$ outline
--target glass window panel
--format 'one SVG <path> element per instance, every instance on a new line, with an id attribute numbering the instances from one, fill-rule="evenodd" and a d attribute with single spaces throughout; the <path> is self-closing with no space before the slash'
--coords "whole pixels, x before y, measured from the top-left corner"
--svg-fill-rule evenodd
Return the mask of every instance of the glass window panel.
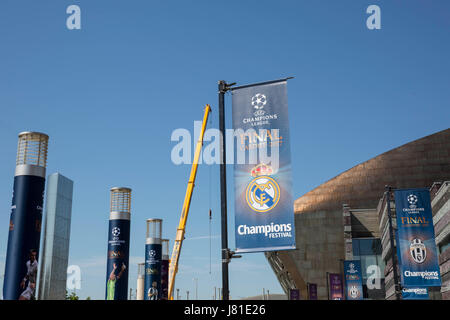
<path id="1" fill-rule="evenodd" d="M 381 255 L 382 251 L 382 248 L 381 239 L 374 239 L 374 251 L 376 255 Z"/>
<path id="2" fill-rule="evenodd" d="M 363 255 L 372 255 L 374 254 L 373 247 L 373 240 L 371 239 L 361 239 L 360 242 L 360 254 Z"/>

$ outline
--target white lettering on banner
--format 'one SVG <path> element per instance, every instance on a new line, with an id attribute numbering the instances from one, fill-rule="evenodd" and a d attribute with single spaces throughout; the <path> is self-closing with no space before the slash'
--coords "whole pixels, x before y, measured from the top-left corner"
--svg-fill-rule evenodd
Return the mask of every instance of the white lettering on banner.
<path id="1" fill-rule="evenodd" d="M 426 295 L 428 293 L 426 288 L 403 288 L 402 291 L 406 293 L 414 293 L 420 295 Z"/>
<path id="2" fill-rule="evenodd" d="M 422 279 L 431 280 L 437 280 L 439 279 L 439 275 L 437 271 L 411 271 L 407 270 L 404 272 L 404 276 L 407 277 L 421 277 Z"/>

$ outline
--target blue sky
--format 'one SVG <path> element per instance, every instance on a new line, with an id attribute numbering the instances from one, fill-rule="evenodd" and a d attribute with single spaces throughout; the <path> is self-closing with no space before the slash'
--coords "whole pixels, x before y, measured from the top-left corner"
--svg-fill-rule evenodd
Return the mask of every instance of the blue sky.
<path id="1" fill-rule="evenodd" d="M 132 187 L 131 261 L 129 286 L 135 288 L 137 268 L 135 263 L 143 261 L 146 218 L 163 218 L 163 237 L 174 239 L 190 169 L 189 165 L 173 165 L 169 155 L 175 143 L 169 140 L 174 129 L 183 128 L 193 131 L 194 120 L 201 120 L 205 103 L 210 103 L 213 109 L 210 127 L 218 127 L 217 100 L 217 80 L 245 84 L 293 76 L 288 85 L 294 194 L 296 198 L 347 169 L 390 149 L 449 127 L 450 76 L 450 3 L 446 1 L 260 1 L 178 1 L 170 0 L 162 1 L 62 0 L 46 1 L 2 0 L 0 6 L 0 253 L 0 283 L 2 287 L 18 132 L 31 130 L 45 132 L 50 136 L 47 173 L 59 172 L 75 181 L 69 264 L 78 264 L 82 271 L 82 289 L 77 292 L 82 298 L 104 299 L 109 201 L 109 188 L 116 186 Z M 218 166 L 201 165 L 198 172 L 176 286 L 185 298 L 186 289 L 194 293 L 194 278 L 198 278 L 198 298 L 210 299 L 215 287 L 221 287 L 220 250 L 220 219 Z M 283 292 L 262 253 L 253 253 L 230 263 L 230 298 L 237 298 L 261 294 L 263 287 L 273 293 Z M 368 30 L 366 7 L 375 3 L 381 7 L 381 30 Z M 66 8 L 73 3 L 81 7 L 81 30 L 68 30 Z M 229 231 L 234 227 L 232 168 L 228 166 Z M 209 255 L 208 211 L 211 202 L 213 211 L 212 230 L 212 260 Z M 227 95 L 227 115 L 231 115 L 231 98 Z M 229 244 L 234 249 L 234 237 L 230 231 Z M 227 126 L 231 127 L 231 118 L 227 117 Z"/>

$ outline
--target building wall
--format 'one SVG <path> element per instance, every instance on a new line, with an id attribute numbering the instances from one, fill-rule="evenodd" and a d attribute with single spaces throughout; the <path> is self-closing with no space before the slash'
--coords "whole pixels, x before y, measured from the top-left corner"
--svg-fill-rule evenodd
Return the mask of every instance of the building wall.
<path id="1" fill-rule="evenodd" d="M 434 181 L 443 181 L 450 180 L 450 128 L 431 135 L 411 142 L 387 152 L 360 164 L 317 187 L 296 200 L 294 204 L 297 249 L 283 252 L 285 258 L 281 258 L 282 254 L 274 253 L 265 254 L 270 263 L 272 256 L 279 255 L 281 263 L 290 262 L 284 265 L 283 276 L 298 273 L 302 279 L 296 280 L 291 277 L 283 281 L 292 287 L 301 289 L 308 282 L 318 284 L 318 299 L 327 299 L 326 273 L 340 272 L 341 266 L 340 259 L 344 259 L 344 231 L 342 219 L 342 207 L 344 203 L 354 208 L 375 208 L 387 185 L 398 188 L 430 187 Z M 290 268 L 285 266 L 291 264 Z"/>
<path id="2" fill-rule="evenodd" d="M 72 204 L 73 184 L 74 182 L 58 173 L 49 175 L 47 185 L 46 210 L 44 219 L 39 262 L 37 293 L 38 300 L 65 300 L 70 236 L 70 231 Z"/>

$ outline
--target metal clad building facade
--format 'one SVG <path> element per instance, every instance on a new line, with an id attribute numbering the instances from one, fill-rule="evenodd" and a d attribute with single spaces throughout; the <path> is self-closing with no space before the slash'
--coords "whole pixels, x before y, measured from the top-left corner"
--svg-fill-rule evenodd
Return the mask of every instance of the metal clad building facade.
<path id="1" fill-rule="evenodd" d="M 327 299 L 327 293 L 326 272 L 333 273 L 342 273 L 342 264 L 339 260 L 345 258 L 343 215 L 343 203 L 352 208 L 376 208 L 381 197 L 385 190 L 385 184 L 398 188 L 412 188 L 431 187 L 435 181 L 448 181 L 450 177 L 450 128 L 439 132 L 411 142 L 377 156 L 350 169 L 310 191 L 296 200 L 294 204 L 297 249 L 292 251 L 278 251 L 265 254 L 286 293 L 291 288 L 300 288 L 302 297 L 307 295 L 306 283 L 318 283 L 318 299 Z"/>

